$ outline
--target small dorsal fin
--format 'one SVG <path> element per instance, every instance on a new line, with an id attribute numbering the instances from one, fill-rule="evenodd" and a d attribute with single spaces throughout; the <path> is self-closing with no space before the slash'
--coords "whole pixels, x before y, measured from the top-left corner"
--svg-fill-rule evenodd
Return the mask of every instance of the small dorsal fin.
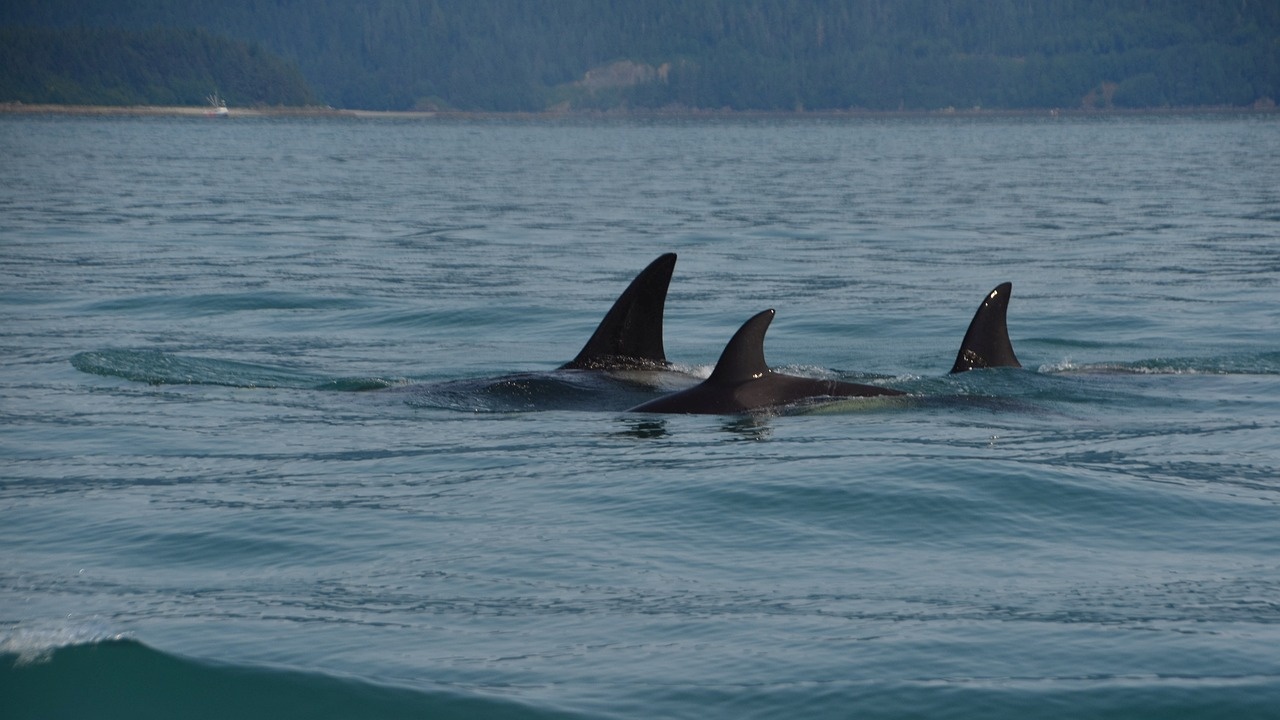
<path id="1" fill-rule="evenodd" d="M 775 310 L 769 309 L 756 315 L 743 324 L 727 344 L 707 382 L 739 382 L 762 377 L 769 372 L 764 356 L 763 346 L 764 336 L 775 314 Z"/>
<path id="2" fill-rule="evenodd" d="M 565 369 L 601 369 L 613 367 L 667 366 L 663 342 L 663 316 L 666 297 L 677 257 L 675 253 L 667 253 L 660 256 L 636 276 L 624 292 L 620 295 L 586 344 L 574 359 L 561 367 Z"/>
<path id="3" fill-rule="evenodd" d="M 1006 282 L 993 289 L 980 305 L 969 326 L 951 372 L 956 373 L 975 369 L 997 367 L 1021 367 L 1014 353 L 1007 331 L 1006 315 L 1011 293 L 1012 283 Z"/>

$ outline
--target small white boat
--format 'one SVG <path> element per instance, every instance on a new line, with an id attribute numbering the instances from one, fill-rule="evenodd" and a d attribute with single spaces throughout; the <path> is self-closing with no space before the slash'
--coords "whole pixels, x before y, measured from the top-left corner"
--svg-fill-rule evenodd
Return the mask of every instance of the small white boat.
<path id="1" fill-rule="evenodd" d="M 225 100 L 216 91 L 205 98 L 209 102 L 210 108 L 205 114 L 210 117 L 229 117 L 229 112 Z"/>

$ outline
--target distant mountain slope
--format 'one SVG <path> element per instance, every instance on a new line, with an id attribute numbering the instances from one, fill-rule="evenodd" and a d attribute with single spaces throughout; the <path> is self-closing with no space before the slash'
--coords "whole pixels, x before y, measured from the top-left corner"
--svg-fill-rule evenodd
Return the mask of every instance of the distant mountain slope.
<path id="1" fill-rule="evenodd" d="M 1280 2 L 1257 0 L 681 0 L 226 0 L 196 4 L 183 0 L 11 0 L 0 8 L 0 27 L 197 28 L 209 33 L 259 44 L 297 65 L 321 101 L 342 107 L 377 109 L 444 108 L 491 111 L 631 107 L 731 108 L 736 110 L 1011 108 L 1243 105 L 1280 99 Z"/>
<path id="2" fill-rule="evenodd" d="M 75 28 L 0 28 L 0 101 L 34 103 L 105 105 L 201 105 L 210 93 L 217 92 L 234 105 L 306 105 L 315 99 L 298 69 L 255 45 L 216 37 L 199 30 L 150 29 L 141 31 L 79 27 Z"/>

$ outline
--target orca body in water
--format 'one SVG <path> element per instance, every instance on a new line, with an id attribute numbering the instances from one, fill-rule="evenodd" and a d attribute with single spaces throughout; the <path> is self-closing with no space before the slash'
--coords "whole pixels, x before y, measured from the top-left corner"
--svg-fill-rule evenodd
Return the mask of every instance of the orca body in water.
<path id="1" fill-rule="evenodd" d="M 632 408 L 630 412 L 685 414 L 736 414 L 774 409 L 800 403 L 852 397 L 904 396 L 902 391 L 885 387 L 786 375 L 771 370 L 765 361 L 763 349 L 764 336 L 775 314 L 771 308 L 754 316 L 741 327 L 726 346 L 710 377 L 699 385 L 643 403 Z M 989 293 L 974 316 L 951 372 L 962 372 L 972 369 L 1003 366 L 1020 367 L 1007 335 L 1006 316 L 1011 283 L 1004 283 Z"/>
<path id="2" fill-rule="evenodd" d="M 663 319 L 666 298 L 677 257 L 673 252 L 659 256 L 637 275 L 612 305 L 590 338 L 574 358 L 553 371 L 517 373 L 502 376 L 410 385 L 400 390 L 412 395 L 414 404 L 491 412 L 568 409 L 584 410 L 622 410 L 644 400 L 697 383 L 697 379 L 673 370 L 664 352 Z"/>
<path id="3" fill-rule="evenodd" d="M 889 388 L 838 381 L 799 377 L 775 372 L 768 367 L 763 354 L 763 337 L 776 313 L 770 309 L 755 315 L 741 327 L 726 346 L 710 376 L 703 382 L 691 388 L 652 400 L 632 408 L 631 412 L 685 414 L 735 414 L 784 406 L 811 399 L 849 397 L 894 396 L 905 393 Z"/>

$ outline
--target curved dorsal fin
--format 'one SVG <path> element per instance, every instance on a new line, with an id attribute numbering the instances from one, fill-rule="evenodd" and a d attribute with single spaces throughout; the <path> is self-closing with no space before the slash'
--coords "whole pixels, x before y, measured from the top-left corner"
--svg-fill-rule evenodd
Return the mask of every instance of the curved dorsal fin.
<path id="1" fill-rule="evenodd" d="M 663 343 L 663 316 L 666 296 L 677 257 L 675 253 L 668 253 L 660 256 L 636 276 L 624 292 L 620 295 L 586 344 L 574 359 L 561 367 L 565 369 L 598 369 L 612 367 L 645 366 L 663 366 L 667 364 Z"/>
<path id="2" fill-rule="evenodd" d="M 769 309 L 756 315 L 743 324 L 727 344 L 707 382 L 740 382 L 761 377 L 769 372 L 764 356 L 763 346 L 764 336 L 775 314 L 775 310 Z"/>
<path id="3" fill-rule="evenodd" d="M 1012 283 L 1007 282 L 998 286 L 989 293 L 978 309 L 971 322 L 963 341 L 951 373 L 963 372 L 974 369 L 996 367 L 1021 367 L 1014 353 L 1008 334 L 1006 320 L 1007 309 L 1011 293 Z"/>

